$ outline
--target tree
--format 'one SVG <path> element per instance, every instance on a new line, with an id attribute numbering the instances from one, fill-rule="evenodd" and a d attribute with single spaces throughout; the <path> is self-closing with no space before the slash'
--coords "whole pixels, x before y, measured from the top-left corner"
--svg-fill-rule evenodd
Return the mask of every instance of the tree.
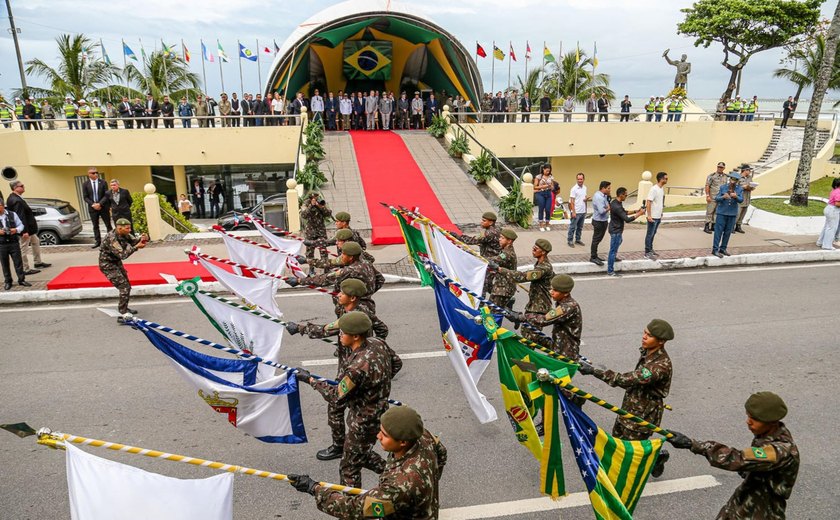
<path id="1" fill-rule="evenodd" d="M 786 79 L 797 85 L 797 91 L 794 97 L 798 99 L 805 88 L 812 86 L 818 75 L 819 70 L 825 54 L 826 36 L 819 33 L 811 42 L 809 46 L 800 46 L 790 51 L 785 61 L 794 63 L 792 67 L 784 67 L 777 69 L 774 73 L 774 77 Z M 840 54 L 835 54 L 834 64 L 829 78 L 828 89 L 831 90 L 840 88 Z"/>
<path id="2" fill-rule="evenodd" d="M 808 112 L 800 158 L 790 200 L 790 205 L 807 206 L 810 186 L 810 176 L 816 138 L 816 132 L 820 109 L 833 71 L 837 52 L 838 43 L 840 43 L 840 1 L 837 6 L 825 40 L 825 49 L 818 73 L 813 85 L 813 93 Z"/>
<path id="3" fill-rule="evenodd" d="M 584 51 L 580 51 L 580 59 L 578 59 L 577 51 L 572 51 L 560 57 L 560 61 L 551 64 L 552 71 L 545 75 L 540 86 L 544 92 L 548 92 L 550 96 L 565 97 L 570 95 L 579 102 L 584 102 L 593 91 L 598 94 L 605 93 L 610 100 L 615 99 L 614 91 L 609 88 L 610 75 L 601 73 L 593 73 L 591 58 L 587 57 Z"/>
<path id="4" fill-rule="evenodd" d="M 173 99 L 179 99 L 184 96 L 194 98 L 193 93 L 199 89 L 200 83 L 198 74 L 190 72 L 188 65 L 179 57 L 174 54 L 163 51 L 154 51 L 144 56 L 139 67 L 133 64 L 128 64 L 124 72 L 130 84 L 137 87 L 138 91 L 133 93 L 135 96 L 151 92 L 155 99 L 159 99 L 164 95 L 168 95 Z"/>
<path id="5" fill-rule="evenodd" d="M 760 52 L 790 44 L 812 31 L 819 21 L 819 9 L 823 0 L 699 0 L 692 7 L 681 9 L 686 18 L 677 25 L 678 33 L 696 38 L 693 45 L 707 48 L 714 42 L 721 43 L 724 51 L 723 66 L 731 72 L 722 97 L 729 99 L 735 89 L 739 75 L 752 56 Z"/>
<path id="6" fill-rule="evenodd" d="M 532 100 L 537 100 L 540 96 L 540 86 L 539 77 L 543 70 L 541 67 L 536 67 L 529 72 L 524 84 L 521 76 L 516 76 L 519 84 L 519 91 L 524 94 L 526 91 Z"/>
<path id="7" fill-rule="evenodd" d="M 56 38 L 59 54 L 59 63 L 57 68 L 53 68 L 39 58 L 26 62 L 26 73 L 37 77 L 46 78 L 49 88 L 28 87 L 29 94 L 39 98 L 46 98 L 54 102 L 62 102 L 67 95 L 75 99 L 89 97 L 99 97 L 104 98 L 113 79 L 117 76 L 119 69 L 96 58 L 95 53 L 99 46 L 83 34 L 62 34 Z M 20 91 L 15 91 L 16 96 L 21 95 Z"/>

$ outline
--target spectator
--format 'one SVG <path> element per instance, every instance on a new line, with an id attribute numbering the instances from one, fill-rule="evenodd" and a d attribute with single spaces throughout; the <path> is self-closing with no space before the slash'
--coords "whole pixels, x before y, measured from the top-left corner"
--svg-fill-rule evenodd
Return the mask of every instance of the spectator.
<path id="1" fill-rule="evenodd" d="M 655 118 L 655 122 L 660 122 L 662 118 L 663 112 L 665 108 L 665 99 L 661 96 L 656 98 L 656 101 L 654 106 Z"/>
<path id="2" fill-rule="evenodd" d="M 252 109 L 255 116 L 262 116 L 266 114 L 266 108 L 263 102 L 261 94 L 257 94 Z M 259 127 L 264 125 L 264 117 L 254 117 L 254 125 Z"/>
<path id="3" fill-rule="evenodd" d="M 178 106 L 178 114 L 182 121 L 182 128 L 191 128 L 191 119 L 193 115 L 193 108 L 191 104 L 187 102 L 187 97 L 182 97 L 180 102 Z"/>
<path id="4" fill-rule="evenodd" d="M 568 95 L 565 100 L 563 106 L 564 117 L 563 120 L 565 122 L 571 122 L 572 118 L 572 114 L 574 110 L 575 106 L 574 100 L 571 95 Z"/>
<path id="5" fill-rule="evenodd" d="M 25 122 L 23 124 L 23 129 L 32 130 L 38 130 L 37 125 L 35 122 L 36 116 L 36 112 L 35 107 L 32 102 L 32 98 L 27 98 L 23 107 L 23 118 Z"/>
<path id="6" fill-rule="evenodd" d="M 302 114 L 302 108 L 306 106 L 306 103 L 302 93 L 298 92 L 296 98 L 293 102 L 292 107 L 292 113 L 298 115 Z M 296 120 L 297 124 L 300 124 L 300 119 L 299 116 Z"/>
<path id="7" fill-rule="evenodd" d="M 241 108 L 241 103 L 238 98 L 237 93 L 233 92 L 231 96 L 230 104 L 231 104 L 230 119 L 232 127 L 240 127 L 240 117 L 242 113 Z"/>
<path id="8" fill-rule="evenodd" d="M 326 126 L 327 130 L 336 130 L 337 119 L 337 115 L 339 111 L 339 99 L 334 96 L 333 92 L 328 92 L 328 96 L 325 101 L 325 108 Z M 391 97 L 392 107 L 393 109 L 393 97 Z"/>
<path id="9" fill-rule="evenodd" d="M 590 258 L 590 262 L 594 263 L 599 266 L 604 266 L 604 260 L 598 256 L 598 246 L 603 239 L 606 233 L 608 225 L 611 184 L 609 181 L 600 181 L 599 190 L 593 195 L 593 209 L 592 224 L 594 229 L 591 247 Z"/>
<path id="10" fill-rule="evenodd" d="M 120 182 L 116 179 L 110 180 L 110 189 L 108 196 L 110 204 L 111 216 L 115 226 L 117 221 L 121 219 L 127 220 L 130 224 L 133 231 L 133 220 L 131 211 L 132 199 L 130 192 L 126 189 L 120 187 Z"/>
<path id="11" fill-rule="evenodd" d="M 429 98 L 426 103 L 426 121 L 431 122 L 435 116 L 440 116 L 440 107 L 438 101 L 433 93 L 431 93 Z"/>
<path id="12" fill-rule="evenodd" d="M 110 129 L 118 129 L 118 124 L 117 119 L 118 113 L 115 106 L 109 100 L 106 104 L 105 111 L 106 123 Z"/>
<path id="13" fill-rule="evenodd" d="M 207 115 L 208 117 L 207 105 L 204 100 L 204 96 L 202 94 L 198 94 L 196 101 L 196 104 L 194 109 L 194 113 L 198 121 L 198 125 L 200 128 L 204 128 L 208 126 L 208 122 Z"/>
<path id="14" fill-rule="evenodd" d="M 415 91 L 415 96 L 411 103 L 411 121 L 413 129 L 424 129 L 423 116 L 423 102 L 420 96 L 420 91 Z"/>
<path id="15" fill-rule="evenodd" d="M 610 103 L 607 97 L 606 93 L 602 93 L 601 97 L 597 101 L 599 115 L 598 119 L 599 121 L 608 122 L 608 112 L 610 107 Z"/>
<path id="16" fill-rule="evenodd" d="M 713 241 L 712 254 L 720 258 L 731 255 L 727 249 L 729 240 L 737 219 L 739 205 L 743 200 L 743 190 L 739 184 L 740 176 L 738 172 L 733 171 L 729 175 L 729 182 L 721 186 L 715 197 L 717 204 Z"/>
<path id="17" fill-rule="evenodd" d="M 242 126 L 247 127 L 254 126 L 254 121 L 252 117 L 250 117 L 253 113 L 252 108 L 252 104 L 249 98 L 249 94 L 243 92 L 243 97 L 241 103 L 240 102 L 241 113 L 243 117 L 242 120 Z"/>
<path id="18" fill-rule="evenodd" d="M 353 103 L 350 99 L 347 93 L 345 93 L 339 102 L 339 110 L 341 117 L 341 130 L 348 131 L 351 129 L 351 121 L 350 121 L 353 109 Z M 394 125 L 399 128 L 398 123 Z"/>
<path id="19" fill-rule="evenodd" d="M 552 212 L 552 208 L 551 204 L 552 200 L 551 194 L 554 188 L 554 180 L 552 174 L 552 166 L 548 163 L 544 163 L 540 172 L 534 180 L 535 199 L 538 207 L 538 224 L 541 232 L 550 230 L 549 224 Z"/>
<path id="20" fill-rule="evenodd" d="M 310 103 L 312 112 L 311 122 L 319 121 L 323 122 L 323 117 L 325 108 L 324 103 L 324 99 L 320 94 L 318 89 L 315 89 L 314 94 L 311 99 Z"/>
<path id="21" fill-rule="evenodd" d="M 70 130 L 79 128 L 78 123 L 78 107 L 73 102 L 72 98 L 68 95 L 65 99 L 65 102 L 62 108 L 67 122 L 68 128 Z"/>
<path id="22" fill-rule="evenodd" d="M 133 115 L 133 109 L 131 104 L 127 96 L 123 96 L 118 108 L 118 112 L 123 121 L 124 128 L 129 129 L 133 128 L 133 123 L 132 119 Z"/>
<path id="23" fill-rule="evenodd" d="M 361 130 L 365 128 L 365 121 L 364 117 L 365 111 L 365 99 L 363 96 L 362 92 L 357 92 L 356 96 L 353 100 L 353 128 L 356 130 Z M 409 108 L 408 102 L 405 98 L 405 92 L 403 92 L 401 101 L 406 100 L 406 125 L 404 128 L 408 129 L 408 121 L 407 116 Z M 401 104 L 400 107 L 402 109 Z"/>
<path id="24" fill-rule="evenodd" d="M 595 122 L 595 116 L 598 111 L 598 102 L 596 94 L 593 92 L 590 96 L 586 103 L 587 122 Z"/>
<path id="25" fill-rule="evenodd" d="M 216 108 L 219 104 L 210 96 L 206 96 L 205 100 L 207 105 L 207 113 L 209 116 L 208 120 L 209 126 L 214 127 L 216 126 L 215 123 Z"/>
<path id="26" fill-rule="evenodd" d="M 624 187 L 619 187 L 616 193 L 616 197 L 610 201 L 610 215 L 609 232 L 611 239 L 607 262 L 607 271 L 608 275 L 617 277 L 622 276 L 614 270 L 614 264 L 618 261 L 617 254 L 623 239 L 624 226 L 626 222 L 631 222 L 643 214 L 645 210 L 641 207 L 632 216 L 627 213 L 623 206 L 623 203 L 627 196 L 627 189 Z"/>
<path id="27" fill-rule="evenodd" d="M 145 128 L 152 128 L 150 127 L 158 128 L 158 118 L 160 115 L 160 106 L 157 100 L 155 100 L 151 92 L 149 92 L 146 97 L 145 108 L 145 117 L 147 118 L 144 122 Z"/>
<path id="28" fill-rule="evenodd" d="M 674 118 L 674 122 L 680 122 L 681 118 L 684 108 L 684 102 L 685 104 L 684 98 L 680 97 L 676 97 L 673 102 Z"/>
<path id="29" fill-rule="evenodd" d="M 227 94 L 223 92 L 220 96 L 219 109 L 219 114 L 221 118 L 221 127 L 230 127 L 232 124 L 230 116 L 231 115 L 232 107 L 231 103 L 228 99 Z"/>
<path id="30" fill-rule="evenodd" d="M 12 114 L 13 110 L 7 103 L 0 102 L 0 124 L 2 124 L 4 128 L 11 128 Z"/>
<path id="31" fill-rule="evenodd" d="M 501 114 L 506 111 L 506 100 L 502 96 L 502 92 L 498 91 L 495 98 L 494 97 L 492 101 L 491 110 L 494 114 L 493 122 L 500 123 L 504 121 L 504 115 Z"/>
<path id="32" fill-rule="evenodd" d="M 143 118 L 145 114 L 145 105 L 141 102 L 140 98 L 135 98 L 132 107 L 132 111 L 135 119 L 138 119 L 137 123 L 136 128 L 140 129 L 146 127 L 142 118 Z"/>
<path id="33" fill-rule="evenodd" d="M 652 186 L 646 198 L 646 203 L 643 207 L 646 209 L 647 227 L 645 241 L 645 258 L 655 260 L 659 255 L 653 248 L 653 242 L 662 218 L 664 206 L 664 186 L 668 180 L 668 176 L 666 172 L 659 172 L 656 176 L 656 184 Z"/>
<path id="34" fill-rule="evenodd" d="M 95 242 L 92 248 L 96 248 L 100 246 L 101 242 L 101 238 L 99 226 L 99 221 L 101 217 L 108 233 L 112 230 L 109 207 L 109 200 L 107 196 L 108 189 L 104 180 L 99 178 L 98 170 L 93 166 L 87 172 L 89 180 L 82 185 L 83 199 L 88 206 L 88 211 L 90 216 L 94 234 Z"/>
<path id="35" fill-rule="evenodd" d="M 178 210 L 181 214 L 186 220 L 190 220 L 191 214 L 192 203 L 188 200 L 186 194 L 181 194 L 179 198 L 178 205 Z M 211 209 L 212 212 L 212 206 Z"/>
<path id="36" fill-rule="evenodd" d="M 585 245 L 581 239 L 582 231 L 587 209 L 586 203 L 592 199 L 587 196 L 587 188 L 584 184 L 585 176 L 582 172 L 577 174 L 576 179 L 576 184 L 571 187 L 569 201 L 570 221 L 567 239 L 568 247 L 574 247 L 574 243 L 581 246 Z"/>
<path id="37" fill-rule="evenodd" d="M 630 109 L 632 105 L 628 95 L 625 95 L 624 99 L 620 102 L 620 110 L 621 114 L 620 119 L 621 122 L 629 122 L 629 117 Z"/>
<path id="38" fill-rule="evenodd" d="M 740 169 L 741 179 L 739 183 L 743 190 L 743 200 L 740 205 L 739 212 L 734 231 L 738 233 L 745 233 L 742 228 L 742 224 L 751 200 L 751 193 L 757 185 L 754 185 L 753 180 L 753 168 L 747 163 L 741 165 Z"/>
<path id="39" fill-rule="evenodd" d="M 783 115 L 780 127 L 783 128 L 787 128 L 787 124 L 790 117 L 792 116 L 796 109 L 798 99 L 794 99 L 793 96 L 789 96 L 787 100 L 783 104 Z"/>
<path id="40" fill-rule="evenodd" d="M 391 115 L 393 111 L 393 105 L 394 101 L 387 94 L 383 94 L 380 100 L 378 109 L 382 119 L 382 124 L 381 128 L 384 130 L 389 130 L 390 128 Z"/>
<path id="41" fill-rule="evenodd" d="M 4 289 L 8 291 L 12 286 L 12 276 L 9 262 L 11 258 L 17 277 L 19 286 L 31 287 L 30 283 L 25 281 L 25 273 L 23 266 L 20 247 L 20 243 L 17 235 L 23 234 L 24 229 L 24 225 L 16 213 L 6 210 L 2 197 L 0 197 L 0 263 L 4 277 Z"/>
<path id="42" fill-rule="evenodd" d="M 163 120 L 164 128 L 174 128 L 174 104 L 170 101 L 169 96 L 163 96 L 163 102 L 160 106 L 160 110 Z"/>
<path id="43" fill-rule="evenodd" d="M 43 100 L 41 107 L 42 116 L 46 121 L 48 130 L 55 130 L 55 110 L 50 104 L 48 100 Z"/>
<path id="44" fill-rule="evenodd" d="M 546 91 L 540 99 L 539 109 L 540 111 L 540 122 L 549 122 L 550 113 L 552 108 L 552 101 L 547 91 Z"/>
<path id="45" fill-rule="evenodd" d="M 651 96 L 649 101 L 644 106 L 646 114 L 646 122 L 651 122 L 655 113 L 656 99 L 654 96 Z"/>
<path id="46" fill-rule="evenodd" d="M 223 195 L 223 192 L 221 184 L 219 180 L 214 180 L 210 185 L 208 191 L 210 198 L 210 206 L 211 218 L 218 218 L 221 207 L 221 199 Z"/>
<path id="47" fill-rule="evenodd" d="M 666 122 L 674 122 L 674 117 L 676 110 L 676 98 L 667 98 L 665 102 L 666 102 L 667 108 L 666 106 L 667 115 Z"/>
<path id="48" fill-rule="evenodd" d="M 830 193 L 828 203 L 824 209 L 825 221 L 824 227 L 818 239 L 817 243 L 822 249 L 831 250 L 835 249 L 835 246 L 840 235 L 840 178 L 835 178 L 832 182 L 832 190 Z"/>
<path id="49" fill-rule="evenodd" d="M 524 92 L 522 99 L 520 101 L 520 105 L 519 107 L 521 114 L 522 112 L 520 122 L 530 122 L 531 100 L 528 92 Z"/>
<path id="50" fill-rule="evenodd" d="M 200 180 L 195 178 L 192 190 L 193 206 L 195 209 L 195 216 L 198 218 L 205 219 L 205 191 Z"/>
<path id="51" fill-rule="evenodd" d="M 34 213 L 22 196 L 25 191 L 25 187 L 23 182 L 19 181 L 10 181 L 10 187 L 12 191 L 7 200 L 7 208 L 18 216 L 24 225 L 24 229 L 20 236 L 20 248 L 24 272 L 27 275 L 37 274 L 41 268 L 45 268 L 51 265 L 42 261 L 40 247 L 40 240 L 38 234 L 38 225 Z M 28 254 L 31 248 L 34 262 L 32 270 L 30 268 Z"/>

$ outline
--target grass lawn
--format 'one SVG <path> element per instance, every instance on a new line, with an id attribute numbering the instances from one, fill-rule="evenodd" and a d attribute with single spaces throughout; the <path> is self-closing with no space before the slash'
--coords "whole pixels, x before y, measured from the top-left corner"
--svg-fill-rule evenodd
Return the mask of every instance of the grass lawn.
<path id="1" fill-rule="evenodd" d="M 787 199 L 753 199 L 750 204 L 757 208 L 777 214 L 788 216 L 801 217 L 822 216 L 825 206 L 825 202 L 810 201 L 807 207 L 793 206 L 785 203 Z"/>
<path id="2" fill-rule="evenodd" d="M 700 211 L 705 211 L 707 204 L 683 204 L 681 205 L 673 206 L 664 208 L 663 212 L 677 212 Z"/>
<path id="3" fill-rule="evenodd" d="M 825 198 L 828 198 L 831 190 L 831 185 L 835 177 L 827 176 L 811 183 L 810 188 L 809 195 Z M 793 190 L 788 190 L 775 195 L 790 195 Z"/>

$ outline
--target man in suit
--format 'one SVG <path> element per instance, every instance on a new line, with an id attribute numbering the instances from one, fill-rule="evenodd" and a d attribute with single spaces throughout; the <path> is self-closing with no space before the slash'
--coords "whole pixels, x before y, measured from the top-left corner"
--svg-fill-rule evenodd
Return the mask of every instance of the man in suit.
<path id="1" fill-rule="evenodd" d="M 110 190 L 108 196 L 110 204 L 111 215 L 116 227 L 116 220 L 125 219 L 129 221 L 133 229 L 133 221 L 131 212 L 132 198 L 130 193 L 126 188 L 121 188 L 118 180 L 112 179 L 110 182 Z"/>
<path id="2" fill-rule="evenodd" d="M 295 100 L 292 105 L 292 109 L 294 114 L 298 115 L 302 113 L 302 108 L 306 106 L 306 102 L 304 98 L 303 93 L 298 92 Z M 299 116 L 296 120 L 297 124 L 300 124 L 300 119 Z"/>
<path id="3" fill-rule="evenodd" d="M 265 106 L 263 102 L 261 94 L 256 94 L 256 98 L 252 106 L 252 111 L 255 116 L 261 116 L 265 115 Z M 254 122 L 254 126 L 263 126 L 263 117 L 255 117 Z"/>
<path id="4" fill-rule="evenodd" d="M 210 208 L 211 218 L 218 218 L 220 213 L 222 192 L 223 191 L 219 180 L 216 180 L 211 183 L 208 190 L 210 197 Z"/>
<path id="5" fill-rule="evenodd" d="M 600 96 L 597 102 L 599 116 L 598 120 L 606 122 L 608 121 L 608 112 L 610 105 L 609 101 L 605 93 Z"/>
<path id="6" fill-rule="evenodd" d="M 501 115 L 507 110 L 506 99 L 502 96 L 502 92 L 498 90 L 496 97 L 493 98 L 491 106 L 491 110 L 494 114 L 493 122 L 499 123 L 504 122 L 504 115 Z"/>
<path id="7" fill-rule="evenodd" d="M 237 93 L 234 92 L 230 101 L 231 112 L 230 112 L 232 124 L 233 127 L 240 127 L 240 117 L 242 113 L 241 103 L 237 96 Z"/>
<path id="8" fill-rule="evenodd" d="M 101 242 L 101 237 L 99 227 L 99 220 L 102 219 L 108 233 L 112 230 L 109 207 L 109 201 L 107 194 L 108 189 L 104 180 L 100 179 L 98 171 L 95 167 L 91 167 L 88 171 L 88 178 L 90 179 L 83 184 L 83 198 L 88 207 L 89 212 L 94 233 L 95 243 L 91 248 L 96 248 L 100 246 Z"/>
<path id="9" fill-rule="evenodd" d="M 520 100 L 519 107 L 521 113 L 521 122 L 530 122 L 531 100 L 528 92 L 524 92 L 522 99 Z"/>
<path id="10" fill-rule="evenodd" d="M 39 273 L 39 268 L 45 268 L 51 265 L 42 261 L 40 247 L 40 240 L 38 236 L 38 225 L 34 213 L 22 196 L 25 191 L 25 187 L 22 181 L 10 181 L 10 187 L 12 190 L 7 200 L 7 208 L 11 211 L 18 215 L 24 226 L 23 232 L 20 236 L 20 247 L 23 266 L 26 275 L 33 275 Z M 28 254 L 31 248 L 34 261 L 34 268 L 30 269 Z"/>
<path id="11" fill-rule="evenodd" d="M 193 215 L 194 217 L 204 219 L 205 217 L 205 190 L 201 184 L 200 180 L 196 179 L 193 186 L 192 191 L 194 210 Z"/>
<path id="12" fill-rule="evenodd" d="M 329 92 L 326 100 L 325 98 L 325 104 L 326 126 L 327 130 L 336 130 L 336 125 L 337 115 L 339 112 L 339 99 L 334 97 L 333 92 Z"/>
<path id="13" fill-rule="evenodd" d="M 598 111 L 598 107 L 596 94 L 593 92 L 590 97 L 586 102 L 587 122 L 595 122 L 595 115 Z"/>
<path id="14" fill-rule="evenodd" d="M 133 129 L 133 123 L 132 119 L 134 115 L 132 105 L 129 101 L 128 96 L 123 96 L 121 101 L 118 107 L 118 111 L 123 121 L 124 127 L 126 129 Z"/>
<path id="15" fill-rule="evenodd" d="M 10 266 L 10 259 L 12 263 L 20 286 L 31 287 L 30 283 L 25 281 L 25 274 L 23 267 L 20 251 L 20 244 L 18 236 L 24 232 L 24 225 L 18 216 L 13 212 L 5 209 L 4 202 L 0 196 L 0 263 L 4 278 L 4 289 L 7 291 L 12 288 L 12 274 Z"/>
<path id="16" fill-rule="evenodd" d="M 373 90 L 371 90 L 368 97 L 365 98 L 364 102 L 365 106 L 366 122 L 366 130 L 376 130 L 376 113 L 378 110 L 378 103 Z"/>
<path id="17" fill-rule="evenodd" d="M 254 119 L 246 116 L 251 116 L 253 108 L 250 100 L 249 99 L 249 94 L 243 92 L 243 97 L 240 105 L 243 118 L 242 126 L 245 127 L 253 126 Z"/>
<path id="18" fill-rule="evenodd" d="M 154 118 L 150 120 L 149 119 L 145 120 L 145 128 L 151 128 L 152 124 L 156 129 L 158 126 L 158 119 L 157 119 L 160 115 L 160 108 L 159 104 L 153 97 L 151 92 L 147 93 L 147 97 L 145 105 L 145 116 L 148 118 Z"/>
<path id="19" fill-rule="evenodd" d="M 546 91 L 540 99 L 540 122 L 549 122 L 550 114 L 552 110 L 552 99 Z"/>
<path id="20" fill-rule="evenodd" d="M 434 116 L 438 116 L 440 113 L 440 108 L 438 100 L 435 97 L 434 93 L 431 93 L 426 103 L 427 122 L 431 122 Z"/>

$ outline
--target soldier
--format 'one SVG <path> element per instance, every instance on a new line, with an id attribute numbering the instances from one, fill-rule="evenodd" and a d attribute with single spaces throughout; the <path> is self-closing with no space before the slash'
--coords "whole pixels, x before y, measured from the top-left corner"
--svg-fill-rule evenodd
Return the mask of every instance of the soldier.
<path id="1" fill-rule="evenodd" d="M 99 262 L 100 270 L 119 292 L 119 299 L 118 310 L 120 314 L 132 313 L 136 314 L 138 312 L 128 307 L 131 288 L 127 273 L 122 262 L 136 251 L 145 247 L 149 241 L 148 236 L 144 234 L 138 237 L 131 234 L 131 221 L 121 218 L 115 222 L 116 227 L 105 236 L 100 249 Z M 116 318 L 120 324 L 124 321 L 123 316 Z"/>
<path id="2" fill-rule="evenodd" d="M 489 93 L 485 93 L 480 105 L 482 113 L 483 113 L 482 122 L 487 123 L 492 122 L 492 117 L 489 112 L 492 112 L 492 99 Z"/>
<path id="3" fill-rule="evenodd" d="M 345 240 L 351 240 L 356 242 L 361 246 L 363 250 L 366 250 L 366 242 L 357 231 L 350 228 L 350 223 L 351 217 L 349 213 L 344 211 L 336 213 L 334 217 L 337 230 L 347 229 L 351 231 L 353 237 Z M 319 248 L 336 245 L 336 239 L 334 236 L 332 239 L 320 241 L 310 240 L 304 240 L 303 242 L 306 247 L 315 247 Z M 340 248 L 336 251 L 340 252 Z"/>
<path id="4" fill-rule="evenodd" d="M 351 278 L 341 282 L 336 309 L 337 319 L 345 314 L 354 311 L 362 312 L 369 317 L 372 323 L 371 332 L 383 340 L 387 338 L 389 330 L 383 321 L 378 318 L 368 304 L 359 301 L 366 293 L 366 287 L 360 280 Z M 328 424 L 332 433 L 332 445 L 316 453 L 316 459 L 326 461 L 336 459 L 342 456 L 345 438 L 344 417 L 346 408 L 345 403 L 337 403 L 330 401 L 328 405 Z M 328 324 L 322 325 L 311 323 L 300 324 L 293 322 L 286 322 L 286 328 L 290 334 L 302 334 L 314 339 L 338 336 L 339 332 L 338 319 Z M 348 357 L 351 352 L 339 343 L 335 353 L 338 360 L 338 373 L 337 378 L 341 378 Z"/>
<path id="5" fill-rule="evenodd" d="M 625 393 L 622 408 L 632 414 L 656 425 L 660 424 L 663 416 L 664 406 L 663 400 L 668 396 L 672 378 L 672 363 L 665 349 L 666 342 L 674 339 L 674 331 L 669 323 L 660 319 L 653 319 L 644 330 L 640 349 L 642 353 L 634 371 L 620 374 L 611 370 L 597 369 L 587 364 L 581 364 L 580 373 L 586 375 L 593 375 L 611 386 L 625 388 Z M 638 425 L 628 419 L 617 417 L 612 432 L 612 436 L 627 440 L 647 440 L 652 434 L 652 430 Z M 650 475 L 660 477 L 670 455 L 663 448 Z"/>
<path id="6" fill-rule="evenodd" d="M 495 213 L 488 211 L 483 214 L 481 220 L 481 232 L 478 236 L 463 235 L 457 236 L 461 241 L 467 244 L 480 246 L 479 252 L 482 257 L 486 258 L 495 257 L 501 252 L 501 248 L 499 238 L 500 234 L 499 229 L 496 225 L 497 217 Z M 485 281 L 483 293 L 487 294 L 491 291 L 494 277 L 493 274 L 488 272 Z"/>
<path id="7" fill-rule="evenodd" d="M 529 300 L 525 307 L 525 311 L 522 316 L 524 320 L 530 322 L 532 318 L 537 318 L 546 314 L 551 310 L 551 299 L 550 294 L 551 280 L 554 274 L 552 266 L 548 258 L 548 254 L 552 249 L 550 242 L 544 238 L 536 239 L 535 244 L 532 249 L 532 254 L 536 261 L 532 270 L 521 272 L 505 268 L 494 264 L 491 268 L 498 268 L 498 272 L 509 275 L 514 282 L 530 282 Z M 535 340 L 539 338 L 537 334 L 527 329 L 523 334 L 526 339 Z"/>
<path id="8" fill-rule="evenodd" d="M 582 328 L 582 315 L 579 303 L 570 295 L 574 285 L 574 281 L 572 277 L 566 274 L 557 274 L 551 280 L 551 286 L 550 295 L 556 307 L 543 315 L 534 317 L 529 320 L 533 325 L 543 328 L 549 325 L 553 326 L 551 342 L 544 339 L 539 342 L 553 351 L 575 361 L 579 358 L 579 351 Z M 522 321 L 521 317 L 514 313 L 514 321 Z"/>
<path id="9" fill-rule="evenodd" d="M 318 192 L 311 192 L 302 206 L 300 210 L 300 216 L 303 223 L 303 236 L 307 240 L 327 239 L 325 219 L 331 216 L 331 211 L 324 200 Z M 315 248 L 308 247 L 306 253 L 306 258 L 309 260 L 313 259 L 315 254 Z M 322 251 L 320 255 L 323 259 L 326 255 Z"/>
<path id="10" fill-rule="evenodd" d="M 756 188 L 753 184 L 753 169 L 750 165 L 745 163 L 740 166 L 740 171 L 741 179 L 739 180 L 739 184 L 743 190 L 743 200 L 739 205 L 739 212 L 734 231 L 737 233 L 746 233 L 742 228 L 742 224 L 751 200 L 751 192 Z"/>
<path id="11" fill-rule="evenodd" d="M 343 315 L 339 320 L 340 340 L 342 347 L 351 350 L 337 386 L 313 379 L 307 370 L 299 368 L 297 377 L 298 381 L 309 384 L 329 402 L 346 405 L 348 431 L 344 443 L 340 469 L 341 480 L 346 486 L 361 487 L 361 469 L 366 468 L 381 474 L 386 466 L 384 459 L 371 450 L 376 439 L 380 417 L 387 409 L 392 379 L 402 367 L 401 360 L 382 339 L 366 337 L 372 326 L 370 318 L 362 312 L 354 311 Z"/>
<path id="12" fill-rule="evenodd" d="M 722 520 L 745 520 L 749 519 L 784 520 L 787 500 L 790 496 L 798 474 L 800 460 L 799 452 L 790 432 L 781 420 L 787 415 L 787 406 L 777 394 L 765 391 L 754 394 L 745 402 L 747 428 L 755 435 L 750 448 L 741 450 L 712 441 L 699 442 L 671 429 L 675 437 L 666 439 L 677 449 L 689 449 L 696 454 L 704 455 L 712 466 L 729 471 L 737 471 L 743 480 L 715 518 Z"/>
<path id="13" fill-rule="evenodd" d="M 411 101 L 411 124 L 412 128 L 417 129 L 424 129 L 425 127 L 423 120 L 423 101 L 420 96 L 420 92 L 415 90 L 415 97 Z"/>
<path id="14" fill-rule="evenodd" d="M 513 245 L 518 235 L 511 229 L 506 228 L 501 230 L 499 239 L 499 243 L 502 249 L 496 256 L 491 256 L 487 257 L 488 261 L 512 271 L 516 271 L 517 267 L 517 257 Z M 513 302 L 513 297 L 516 292 L 516 283 L 508 273 L 497 272 L 493 278 L 490 301 L 502 308 L 507 308 L 511 306 Z"/>
<path id="15" fill-rule="evenodd" d="M 348 519 L 358 519 L 374 517 L 434 519 L 439 515 L 438 483 L 447 460 L 447 450 L 440 441 L 425 429 L 421 418 L 417 412 L 405 405 L 390 409 L 382 415 L 378 438 L 384 451 L 389 452 L 385 468 L 379 479 L 379 484 L 362 495 L 350 495 L 321 487 L 307 475 L 289 475 L 289 481 L 298 491 L 307 492 L 315 496 L 318 509 L 334 517 Z"/>
<path id="16" fill-rule="evenodd" d="M 708 175 L 706 180 L 704 189 L 707 203 L 704 232 L 710 235 L 714 230 L 714 223 L 717 204 L 714 197 L 718 194 L 720 187 L 728 182 L 728 177 L 725 171 L 725 163 L 721 161 L 717 165 L 716 171 Z"/>

